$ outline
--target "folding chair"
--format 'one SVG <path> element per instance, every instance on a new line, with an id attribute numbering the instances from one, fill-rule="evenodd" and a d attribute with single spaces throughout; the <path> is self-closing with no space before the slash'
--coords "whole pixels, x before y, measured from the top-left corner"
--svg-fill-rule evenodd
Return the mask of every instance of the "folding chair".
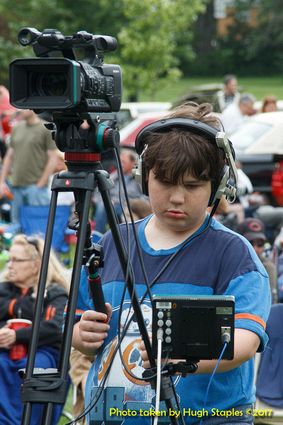
<path id="1" fill-rule="evenodd" d="M 44 238 L 46 231 L 49 210 L 49 206 L 22 206 L 20 212 L 20 221 L 22 232 L 27 235 L 36 234 L 41 234 Z M 69 247 L 65 240 L 65 235 L 71 210 L 71 207 L 66 205 L 59 205 L 56 209 L 55 219 L 53 232 L 52 245 L 53 249 L 59 253 L 65 253 L 69 251 Z"/>

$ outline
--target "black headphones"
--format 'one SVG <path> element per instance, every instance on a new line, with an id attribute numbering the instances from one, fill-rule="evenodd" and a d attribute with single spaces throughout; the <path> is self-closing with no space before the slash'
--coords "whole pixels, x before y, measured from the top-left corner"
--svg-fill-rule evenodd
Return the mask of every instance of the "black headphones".
<path id="1" fill-rule="evenodd" d="M 141 186 L 142 190 L 145 195 L 148 195 L 148 190 L 143 159 L 144 154 L 147 147 L 145 140 L 149 133 L 160 133 L 165 132 L 172 128 L 180 128 L 192 133 L 205 137 L 210 142 L 216 145 L 225 152 L 226 164 L 223 168 L 221 175 L 221 180 L 218 186 L 212 190 L 212 193 L 209 202 L 209 206 L 214 205 L 224 194 L 231 203 L 236 199 L 237 171 L 235 163 L 235 153 L 232 144 L 228 139 L 225 133 L 197 120 L 182 118 L 170 118 L 159 120 L 152 123 L 143 128 L 138 134 L 135 141 L 135 149 L 139 156 L 136 166 L 133 172 L 134 177 Z"/>

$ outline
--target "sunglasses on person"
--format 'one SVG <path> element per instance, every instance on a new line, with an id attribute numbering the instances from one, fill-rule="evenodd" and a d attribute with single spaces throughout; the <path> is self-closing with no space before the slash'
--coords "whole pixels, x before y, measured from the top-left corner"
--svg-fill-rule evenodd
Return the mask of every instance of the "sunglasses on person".
<path id="1" fill-rule="evenodd" d="M 25 238 L 28 243 L 29 244 L 35 247 L 36 250 L 39 254 L 39 247 L 38 240 L 36 238 L 32 237 L 30 237 L 26 236 Z"/>
<path id="2" fill-rule="evenodd" d="M 9 257 L 7 260 L 7 264 L 8 262 L 13 263 L 22 263 L 31 261 L 35 260 L 32 258 L 19 258 Z M 30 237 L 25 237 L 27 243 L 33 246 L 36 250 L 38 254 L 40 253 L 39 250 L 38 240 L 36 238 Z"/>

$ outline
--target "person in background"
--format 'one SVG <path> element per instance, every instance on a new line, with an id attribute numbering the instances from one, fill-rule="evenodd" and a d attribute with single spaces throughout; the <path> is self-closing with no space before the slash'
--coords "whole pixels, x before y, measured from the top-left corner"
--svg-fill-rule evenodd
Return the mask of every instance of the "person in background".
<path id="1" fill-rule="evenodd" d="M 218 91 L 216 95 L 220 109 L 221 112 L 228 106 L 238 101 L 240 96 L 239 92 L 238 91 L 238 84 L 237 77 L 232 74 L 228 74 L 224 76 L 223 82 L 224 84 L 223 89 Z"/>
<path id="2" fill-rule="evenodd" d="M 248 117 L 255 114 L 254 106 L 255 98 L 252 94 L 245 93 L 240 96 L 237 102 L 232 103 L 222 112 L 221 117 L 222 122 L 224 129 L 228 136 L 235 132 Z"/>
<path id="3" fill-rule="evenodd" d="M 56 165 L 56 147 L 55 143 L 52 139 L 51 132 L 45 128 L 41 119 L 31 110 L 21 110 L 22 121 L 13 127 L 10 144 L 4 159 L 0 177 L 0 196 L 4 195 L 6 187 L 6 180 L 11 171 L 13 197 L 11 216 L 12 214 L 12 222 L 16 223 L 20 221 L 20 207 L 23 205 L 30 205 L 34 206 L 43 205 L 49 205 L 49 187 L 48 189 L 49 178 L 54 172 Z"/>
<path id="4" fill-rule="evenodd" d="M 132 173 L 136 160 L 136 154 L 133 149 L 126 147 L 121 147 L 120 154 L 120 158 L 128 195 L 129 199 L 139 198 L 143 196 L 140 188 L 138 184 L 134 179 Z M 115 186 L 110 191 L 110 195 L 118 220 L 121 222 L 123 218 L 123 214 L 121 206 L 125 203 L 125 198 L 124 193 L 118 172 L 115 171 L 109 175 Z M 107 216 L 101 196 L 98 192 L 95 192 L 94 198 L 95 208 L 94 217 L 96 230 L 104 234 L 107 229 Z"/>
<path id="5" fill-rule="evenodd" d="M 278 300 L 278 293 L 277 270 L 275 264 L 271 260 L 271 258 L 265 255 L 265 247 L 268 242 L 265 234 L 265 230 L 264 223 L 260 219 L 254 218 L 248 218 L 239 223 L 237 231 L 247 239 L 252 245 L 259 258 L 262 262 L 269 276 L 270 285 L 272 297 L 272 302 L 277 304 Z"/>
<path id="6" fill-rule="evenodd" d="M 65 161 L 65 154 L 58 149 L 55 150 L 56 157 L 56 161 L 55 166 L 54 173 L 55 174 L 50 176 L 49 183 L 49 193 L 50 199 L 52 194 L 51 188 L 54 175 L 62 171 L 66 171 L 67 167 Z M 74 196 L 73 192 L 66 191 L 58 192 L 57 205 L 70 205 L 70 206 L 74 205 Z"/>
<path id="7" fill-rule="evenodd" d="M 145 198 L 134 198 L 129 200 L 130 207 L 134 221 L 139 220 L 146 217 L 152 213 L 152 210 L 149 201 Z M 125 208 L 125 216 L 128 222 L 131 219 L 129 211 L 126 205 Z"/>
<path id="8" fill-rule="evenodd" d="M 34 312 L 38 281 L 43 252 L 44 240 L 37 237 L 27 237 L 23 234 L 15 236 L 9 251 L 9 257 L 6 269 L 3 273 L 0 285 L 0 384 L 1 391 L 0 404 L 0 425 L 21 425 L 22 406 L 20 392 L 22 381 L 18 373 L 19 369 L 26 367 L 27 357 L 16 360 L 10 359 L 10 349 L 16 344 L 24 344 L 28 347 L 31 337 L 32 328 L 10 329 L 7 325 L 7 320 L 15 318 L 24 319 L 32 321 Z M 65 269 L 57 259 L 55 254 L 51 252 L 49 262 L 42 318 L 40 325 L 38 347 L 35 360 L 35 367 L 50 368 L 58 368 L 59 352 L 62 340 L 63 311 L 67 300 L 68 285 Z M 31 425 L 38 425 L 41 421 L 42 406 L 34 404 Z M 52 425 L 56 424 L 63 406 L 56 406 Z"/>
<path id="9" fill-rule="evenodd" d="M 277 100 L 275 96 L 267 96 L 263 99 L 261 111 L 262 113 L 267 112 L 272 112 L 277 111 Z"/>
<path id="10" fill-rule="evenodd" d="M 17 114 L 17 110 L 10 103 L 10 98 L 8 89 L 4 86 L 0 84 L 0 155 L 3 160 L 7 149 L 7 139 L 11 133 L 12 127 L 12 122 L 14 118 L 15 118 Z"/>

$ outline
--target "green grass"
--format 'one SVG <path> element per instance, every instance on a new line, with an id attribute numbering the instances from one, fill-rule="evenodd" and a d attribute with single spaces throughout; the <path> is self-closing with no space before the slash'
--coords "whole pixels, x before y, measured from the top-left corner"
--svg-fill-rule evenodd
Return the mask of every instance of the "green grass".
<path id="1" fill-rule="evenodd" d="M 72 414 L 72 388 L 70 388 L 66 402 L 63 410 L 67 412 Z M 59 420 L 58 425 L 64 425 L 71 421 L 68 420 L 68 419 L 62 416 L 61 415 L 60 422 Z"/>
<path id="2" fill-rule="evenodd" d="M 153 99 L 149 94 L 145 92 L 141 94 L 139 101 L 168 101 L 173 102 L 180 98 L 190 91 L 190 88 L 196 85 L 215 83 L 222 83 L 223 76 L 219 76 L 219 78 L 215 77 L 183 78 L 176 82 L 172 82 L 168 84 L 162 85 L 163 83 L 157 84 L 157 90 Z M 283 76 L 275 76 L 271 77 L 238 77 L 238 81 L 241 91 L 252 93 L 260 101 L 265 95 L 275 95 L 279 99 L 283 99 Z"/>

